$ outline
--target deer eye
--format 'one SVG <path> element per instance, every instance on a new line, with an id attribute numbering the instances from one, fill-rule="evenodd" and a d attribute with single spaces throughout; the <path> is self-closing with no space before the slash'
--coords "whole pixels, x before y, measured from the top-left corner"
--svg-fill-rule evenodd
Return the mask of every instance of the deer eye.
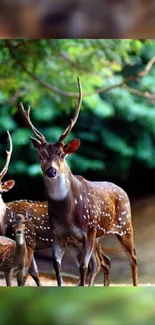
<path id="1" fill-rule="evenodd" d="M 43 159 L 46 159 L 46 154 L 45 153 L 41 153 L 40 155 L 39 153 L 39 158 L 41 162 Z"/>
<path id="2" fill-rule="evenodd" d="M 65 155 L 64 153 L 60 153 L 60 159 L 64 159 Z"/>

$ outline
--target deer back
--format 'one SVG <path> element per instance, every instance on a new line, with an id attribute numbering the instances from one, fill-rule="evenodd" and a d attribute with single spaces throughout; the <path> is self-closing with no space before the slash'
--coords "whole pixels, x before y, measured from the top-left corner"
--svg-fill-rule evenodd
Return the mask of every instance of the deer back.
<path id="1" fill-rule="evenodd" d="M 48 214 L 48 207 L 47 202 L 40 202 L 36 201 L 36 202 L 25 200 L 18 200 L 20 201 L 15 201 L 7 203 L 7 206 L 16 214 L 20 213 L 24 213 L 29 209 L 31 209 L 32 218 L 26 222 L 25 229 L 25 239 L 27 246 L 29 246 L 34 249 L 40 249 L 53 246 L 52 245 L 52 231 L 49 223 Z M 14 238 L 14 231 L 12 225 L 12 221 L 6 214 L 5 219 L 6 229 L 6 233 L 8 237 Z"/>
<path id="2" fill-rule="evenodd" d="M 81 180 L 82 185 L 81 188 L 81 193 L 75 199 L 75 221 L 81 220 L 80 221 L 82 227 L 88 227 L 91 229 L 96 228 L 97 232 L 97 237 L 106 234 L 112 234 L 114 233 L 122 236 L 132 231 L 131 222 L 131 212 L 129 199 L 126 193 L 123 189 L 116 185 L 112 183 L 108 182 L 91 182 L 84 179 L 80 177 L 77 178 Z"/>

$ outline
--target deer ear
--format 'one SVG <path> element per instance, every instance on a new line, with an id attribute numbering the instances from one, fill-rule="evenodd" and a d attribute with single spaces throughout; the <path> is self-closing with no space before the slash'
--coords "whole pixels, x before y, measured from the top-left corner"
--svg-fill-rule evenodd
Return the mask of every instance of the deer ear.
<path id="1" fill-rule="evenodd" d="M 3 192 L 7 192 L 14 187 L 15 183 L 15 181 L 14 180 L 10 180 L 2 183 L 2 188 Z"/>
<path id="2" fill-rule="evenodd" d="M 80 140 L 78 139 L 74 139 L 76 140 L 71 140 L 69 143 L 64 146 L 65 155 L 66 154 L 71 154 L 75 152 L 76 152 L 80 145 Z"/>
<path id="3" fill-rule="evenodd" d="M 41 142 L 39 140 L 32 137 L 30 137 L 31 140 L 35 148 L 38 149 L 40 148 Z"/>

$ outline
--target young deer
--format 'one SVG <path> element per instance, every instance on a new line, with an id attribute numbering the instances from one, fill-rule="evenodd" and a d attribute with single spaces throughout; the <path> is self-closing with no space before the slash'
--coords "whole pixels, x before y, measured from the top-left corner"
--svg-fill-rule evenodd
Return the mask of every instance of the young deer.
<path id="1" fill-rule="evenodd" d="M 25 226 L 25 240 L 29 250 L 29 246 L 33 251 L 36 250 L 43 249 L 51 247 L 53 243 L 52 230 L 51 226 L 49 222 L 48 211 L 48 203 L 44 201 L 42 202 L 22 200 L 18 200 L 20 201 L 15 201 L 7 203 L 7 205 L 11 210 L 15 214 L 25 214 L 31 207 L 31 219 Z M 110 273 L 109 275 L 110 267 L 110 260 L 108 256 L 104 253 L 98 242 L 97 242 L 95 246 L 95 251 L 91 258 L 90 265 L 90 270 L 88 278 L 89 285 L 94 285 L 95 278 L 101 267 L 102 267 L 104 274 L 104 284 L 105 286 L 109 285 L 110 279 Z M 69 250 L 75 261 L 78 266 L 80 262 L 81 256 L 81 245 L 77 245 L 76 243 L 70 243 Z M 10 238 L 14 238 L 14 235 L 12 219 L 6 214 L 4 219 L 4 223 L 6 227 L 6 236 Z"/>
<path id="2" fill-rule="evenodd" d="M 13 217 L 13 221 L 15 232 L 15 241 L 9 238 L 4 236 L 0 236 L 0 271 L 4 272 L 7 286 L 11 286 L 11 277 L 14 272 L 17 276 L 17 280 L 18 286 L 24 286 L 26 279 L 27 273 L 31 273 L 30 267 L 33 254 L 33 250 L 27 250 L 27 246 L 25 240 L 24 232 L 25 228 L 25 222 L 29 219 L 28 215 L 27 214 L 25 218 L 22 214 L 18 214 Z"/>
<path id="3" fill-rule="evenodd" d="M 12 140 L 9 132 L 7 130 L 9 142 L 10 146 L 9 151 L 6 151 L 7 155 L 5 165 L 0 173 L 0 235 L 4 235 L 6 234 L 5 223 L 5 218 L 7 214 L 7 206 L 4 202 L 2 198 L 2 194 L 5 192 L 7 192 L 11 189 L 12 189 L 15 183 L 15 181 L 13 180 L 2 182 L 3 177 L 6 175 L 10 161 L 12 153 L 13 148 L 12 144 Z M 40 286 L 40 282 L 39 280 L 37 266 L 34 258 L 33 256 L 32 261 L 30 268 L 30 273 L 32 277 L 35 281 L 38 286 Z"/>
<path id="4" fill-rule="evenodd" d="M 53 232 L 54 240 L 53 238 L 52 254 L 53 264 L 56 274 L 58 285 L 62 285 L 61 266 L 61 261 L 65 250 L 66 242 L 72 239 L 83 243 L 83 252 L 80 267 L 80 285 L 84 286 L 85 282 L 88 265 L 90 259 L 93 251 L 96 238 L 101 237 L 107 234 L 115 234 L 122 245 L 129 259 L 132 271 L 133 281 L 133 285 L 137 285 L 138 279 L 136 251 L 134 247 L 133 230 L 131 216 L 130 203 L 127 195 L 124 190 L 112 183 L 108 182 L 90 182 L 80 176 L 74 176 L 71 171 L 65 159 L 68 154 L 73 154 L 78 148 L 80 144 L 80 139 L 72 140 L 65 145 L 64 141 L 76 122 L 78 117 L 82 100 L 82 91 L 80 81 L 78 78 L 79 98 L 76 107 L 74 116 L 69 125 L 62 134 L 56 143 L 48 143 L 45 138 L 33 125 L 30 119 L 30 108 L 25 112 L 23 105 L 20 105 L 21 111 L 29 126 L 38 139 L 31 137 L 33 144 L 38 151 L 43 175 L 44 182 L 48 200 L 48 207 L 49 217 Z"/>
<path id="5" fill-rule="evenodd" d="M 32 211 L 32 219 L 30 223 L 26 223 L 25 232 L 25 237 L 28 249 L 32 249 L 35 250 L 47 248 L 52 246 L 53 241 L 52 234 L 52 230 L 49 222 L 48 213 L 48 207 L 47 202 L 35 202 L 23 200 L 15 201 L 5 204 L 2 198 L 2 193 L 10 190 L 14 186 L 15 182 L 14 180 L 10 180 L 3 183 L 2 179 L 7 172 L 12 152 L 12 142 L 10 134 L 8 133 L 9 141 L 10 145 L 10 149 L 7 153 L 7 157 L 5 165 L 3 169 L 0 174 L 0 234 L 2 235 L 6 234 L 6 236 L 12 238 L 14 234 L 12 235 L 13 232 L 11 220 L 7 215 L 6 211 L 7 205 L 15 214 L 22 213 L 26 213 L 31 207 Z M 110 261 L 108 257 L 102 252 L 99 258 L 97 249 L 95 255 L 96 256 L 92 257 L 90 272 L 90 277 L 89 281 L 90 285 L 93 285 L 96 275 L 102 266 L 105 275 L 104 284 L 109 285 L 110 278 L 109 274 L 110 266 Z M 38 286 L 40 285 L 37 266 L 33 256 L 29 274 L 30 273 L 33 278 Z M 74 250 L 76 253 L 77 259 L 75 260 L 79 263 L 80 256 L 79 255 L 79 251 L 80 247 L 78 248 L 74 244 Z M 5 225 L 8 227 L 5 229 Z"/>

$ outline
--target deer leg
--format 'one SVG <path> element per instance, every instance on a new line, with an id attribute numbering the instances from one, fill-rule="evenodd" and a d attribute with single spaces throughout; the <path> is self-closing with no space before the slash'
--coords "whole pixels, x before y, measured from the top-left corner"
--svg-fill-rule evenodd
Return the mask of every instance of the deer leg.
<path id="1" fill-rule="evenodd" d="M 92 231 L 88 233 L 87 238 L 84 239 L 84 247 L 81 261 L 80 268 L 80 286 L 84 286 L 86 281 L 86 277 L 88 268 L 88 266 L 90 259 L 91 258 L 95 243 L 96 231 Z"/>
<path id="2" fill-rule="evenodd" d="M 110 280 L 110 265 L 111 267 L 110 259 L 102 250 L 102 248 L 97 246 L 96 249 L 95 247 L 96 252 L 93 252 L 91 258 L 92 263 L 91 270 L 90 278 L 89 282 L 89 286 L 93 286 L 94 284 L 95 278 L 96 276 L 99 272 L 101 268 L 102 267 L 104 274 L 104 286 L 109 286 Z"/>
<path id="3" fill-rule="evenodd" d="M 11 286 L 11 272 L 10 271 L 3 273 L 5 274 L 5 278 L 6 284 L 7 286 Z"/>
<path id="4" fill-rule="evenodd" d="M 26 273 L 25 275 L 23 269 L 21 269 L 17 274 L 17 282 L 18 286 L 24 286 L 26 281 Z"/>
<path id="5" fill-rule="evenodd" d="M 53 267 L 55 271 L 57 282 L 58 286 L 62 286 L 63 284 L 63 282 L 61 272 L 61 264 L 62 258 L 64 254 L 65 250 L 66 241 L 62 240 L 59 240 L 56 238 L 53 239 L 52 252 L 52 257 Z"/>
<path id="6" fill-rule="evenodd" d="M 87 282 L 89 283 L 89 286 L 93 286 L 96 275 L 98 272 L 99 259 L 98 257 L 98 261 L 96 256 L 93 257 L 94 254 L 92 252 L 92 256 L 88 265 L 87 280 L 88 278 Z M 67 247 L 70 253 L 73 258 L 74 261 L 78 267 L 78 268 L 80 267 L 80 263 L 82 254 L 82 245 L 78 243 L 68 243 Z M 80 281 L 78 284 L 79 285 Z"/>
<path id="7" fill-rule="evenodd" d="M 138 285 L 138 275 L 137 260 L 136 253 L 133 242 L 133 236 L 132 234 L 133 233 L 122 236 L 116 235 L 118 239 L 123 247 L 126 254 L 130 263 L 132 271 L 133 285 L 136 286 Z"/>
<path id="8" fill-rule="evenodd" d="M 99 257 L 97 252 L 95 248 L 94 251 L 93 251 L 90 259 L 91 267 L 90 272 L 88 285 L 90 286 L 94 286 L 95 279 L 100 270 L 100 265 L 101 265 Z"/>
<path id="9" fill-rule="evenodd" d="M 34 257 L 33 255 L 32 259 L 29 269 L 28 273 L 29 273 L 34 280 L 37 286 L 41 286 L 41 282 L 40 282 L 38 270 L 36 262 Z"/>
<path id="10" fill-rule="evenodd" d="M 109 257 L 103 252 L 101 247 L 98 248 L 98 253 L 100 257 L 100 261 L 102 269 L 103 269 L 104 275 L 104 286 L 109 286 L 110 282 L 110 273 L 111 261 Z"/>

